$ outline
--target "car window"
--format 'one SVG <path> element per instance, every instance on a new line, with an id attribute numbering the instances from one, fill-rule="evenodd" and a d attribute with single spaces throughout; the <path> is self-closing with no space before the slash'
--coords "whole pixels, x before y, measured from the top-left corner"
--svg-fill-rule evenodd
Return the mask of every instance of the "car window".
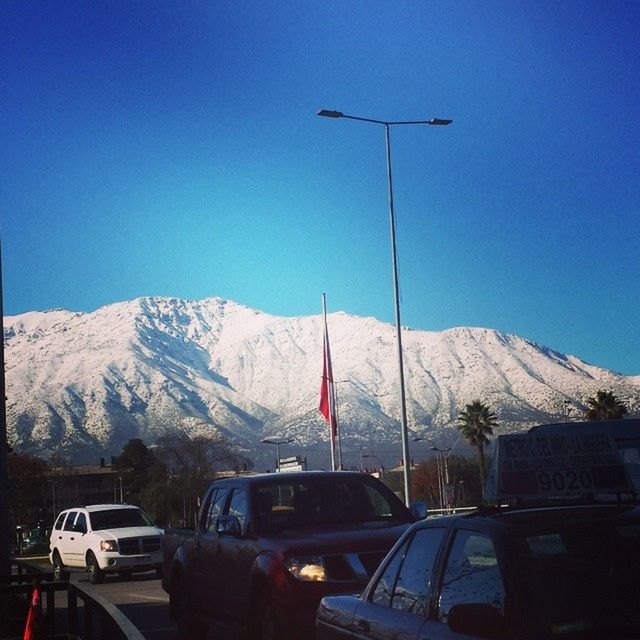
<path id="1" fill-rule="evenodd" d="M 258 532 L 271 532 L 287 529 L 334 524 L 366 524 L 370 523 L 374 526 L 381 522 L 409 522 L 410 515 L 402 503 L 381 483 L 375 483 L 365 477 L 348 477 L 340 476 L 330 477 L 286 478 L 287 474 L 276 474 L 281 477 L 271 479 L 256 487 L 254 499 L 255 524 Z"/>
<path id="2" fill-rule="evenodd" d="M 124 509 L 118 508 L 91 512 L 90 517 L 91 525 L 93 531 L 117 528 L 122 528 L 138 526 L 153 526 L 153 524 L 146 515 L 141 510 L 130 508 Z"/>
<path id="3" fill-rule="evenodd" d="M 576 635 L 604 638 L 621 637 L 640 637 L 640 592 L 637 587 L 638 571 L 640 564 L 640 522 L 637 515 L 623 519 L 601 516 L 592 518 L 567 519 L 539 530 L 520 534 L 517 544 L 518 553 L 527 576 L 528 597 L 540 625 L 553 637 L 561 638 L 571 632 Z"/>
<path id="4" fill-rule="evenodd" d="M 76 524 L 75 530 L 83 533 L 87 533 L 87 520 L 85 514 L 79 511 L 76 521 L 75 526 Z"/>
<path id="5" fill-rule="evenodd" d="M 67 531 L 72 531 L 73 529 L 73 524 L 77 515 L 78 511 L 72 511 L 71 513 L 70 511 L 64 525 L 64 530 Z"/>
<path id="6" fill-rule="evenodd" d="M 438 550 L 445 531 L 443 528 L 426 528 L 418 529 L 410 542 L 399 572 L 391 601 L 392 608 L 401 610 L 419 615 L 425 615 L 427 597 L 434 565 Z"/>
<path id="7" fill-rule="evenodd" d="M 228 510 L 228 515 L 237 517 L 243 531 L 248 517 L 248 505 L 247 494 L 244 489 L 233 489 Z"/>
<path id="8" fill-rule="evenodd" d="M 458 604 L 489 604 L 500 612 L 504 613 L 504 586 L 494 546 L 489 536 L 479 533 L 460 529 L 456 534 L 447 562 L 439 594 L 438 619 L 443 622 L 447 622 L 450 608 Z"/>
<path id="9" fill-rule="evenodd" d="M 64 512 L 60 513 L 54 525 L 54 529 L 57 530 L 63 529 L 62 528 L 65 516 L 67 515 L 67 512 Z"/>
<path id="10" fill-rule="evenodd" d="M 392 506 L 385 496 L 384 496 L 375 488 L 365 483 L 364 487 L 366 498 L 365 503 L 367 509 L 366 513 L 373 516 L 375 520 L 390 518 L 393 516 Z"/>
<path id="11" fill-rule="evenodd" d="M 405 542 L 401 547 L 397 549 L 393 556 L 389 559 L 374 588 L 371 595 L 371 601 L 375 604 L 388 607 L 390 604 L 395 584 L 399 569 L 407 549 L 408 543 Z"/>
<path id="12" fill-rule="evenodd" d="M 216 521 L 218 517 L 222 512 L 226 498 L 228 494 L 228 491 L 223 489 L 214 489 L 210 498 L 206 515 L 204 527 L 205 531 L 210 532 L 215 532 L 216 528 Z"/>

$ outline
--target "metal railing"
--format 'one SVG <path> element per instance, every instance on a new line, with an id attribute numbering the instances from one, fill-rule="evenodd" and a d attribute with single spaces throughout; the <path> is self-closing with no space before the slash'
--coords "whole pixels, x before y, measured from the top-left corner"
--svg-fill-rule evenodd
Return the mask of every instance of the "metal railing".
<path id="1" fill-rule="evenodd" d="M 428 512 L 427 517 L 433 517 L 471 512 L 476 510 L 479 508 L 474 506 L 475 507 L 454 507 L 439 509 L 429 509 Z"/>
<path id="2" fill-rule="evenodd" d="M 44 637 L 48 639 L 117 640 L 144 640 L 144 636 L 118 608 L 98 594 L 74 580 L 54 580 L 53 573 L 41 571 L 24 561 L 12 560 L 12 572 L 10 576 L 0 576 L 0 636 L 2 640 L 21 639 L 34 585 L 40 585 L 43 617 Z M 66 609 L 63 604 L 61 593 L 66 593 Z"/>

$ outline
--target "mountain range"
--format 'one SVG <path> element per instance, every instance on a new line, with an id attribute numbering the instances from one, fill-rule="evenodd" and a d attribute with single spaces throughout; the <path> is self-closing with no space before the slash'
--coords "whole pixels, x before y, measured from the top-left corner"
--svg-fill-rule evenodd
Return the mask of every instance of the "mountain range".
<path id="1" fill-rule="evenodd" d="M 260 467 L 272 466 L 276 451 L 261 442 L 267 438 L 294 439 L 281 453 L 306 455 L 310 466 L 328 466 L 328 429 L 318 410 L 323 354 L 323 316 L 276 317 L 221 298 L 193 300 L 159 297 L 145 297 L 104 306 L 88 314 L 63 310 L 36 311 L 4 318 L 8 441 L 16 450 L 48 457 L 55 454 L 74 464 L 119 454 L 127 440 L 138 437 L 151 446 L 161 435 L 178 430 L 192 434 L 218 433 L 236 445 Z M 518 336 L 484 328 L 454 328 L 440 332 L 402 329 L 408 420 L 411 438 L 429 438 L 440 446 L 451 445 L 457 435 L 453 423 L 465 404 L 480 398 L 498 414 L 499 432 L 517 431 L 541 423 L 583 415 L 586 399 L 601 389 L 611 390 L 626 403 L 632 414 L 640 412 L 640 376 L 625 376 L 587 363 L 575 356 L 563 354 Z M 338 312 L 327 315 L 336 385 L 345 465 L 357 465 L 366 454 L 388 465 L 399 459 L 400 423 L 396 328 L 375 319 Z M 414 442 L 411 450 L 424 455 L 428 448 L 424 442 Z"/>

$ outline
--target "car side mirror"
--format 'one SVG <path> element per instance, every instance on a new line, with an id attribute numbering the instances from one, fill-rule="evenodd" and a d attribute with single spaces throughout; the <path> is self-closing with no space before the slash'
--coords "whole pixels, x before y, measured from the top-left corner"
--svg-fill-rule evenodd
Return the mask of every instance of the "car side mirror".
<path id="1" fill-rule="evenodd" d="M 428 508 L 426 503 L 422 501 L 413 501 L 410 507 L 411 515 L 415 521 L 422 520 L 426 518 L 428 514 Z"/>
<path id="2" fill-rule="evenodd" d="M 484 603 L 467 603 L 451 606 L 448 617 L 448 626 L 453 632 L 490 640 L 509 640 L 509 634 L 507 620 L 495 607 Z"/>
<path id="3" fill-rule="evenodd" d="M 216 526 L 216 531 L 219 536 L 229 536 L 239 538 L 242 536 L 242 528 L 239 520 L 236 516 L 226 515 L 218 518 Z"/>

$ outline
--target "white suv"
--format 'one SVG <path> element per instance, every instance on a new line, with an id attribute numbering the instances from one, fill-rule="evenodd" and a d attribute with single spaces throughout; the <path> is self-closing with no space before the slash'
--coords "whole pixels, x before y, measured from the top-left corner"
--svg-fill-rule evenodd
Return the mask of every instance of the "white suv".
<path id="1" fill-rule="evenodd" d="M 105 572 L 116 572 L 125 577 L 135 571 L 155 570 L 160 576 L 162 562 L 160 544 L 163 531 L 155 526 L 145 513 L 139 507 L 122 504 L 102 504 L 68 509 L 61 512 L 57 518 L 50 536 L 50 559 L 56 580 L 61 578 L 65 568 L 87 568 L 91 582 L 95 584 L 103 580 Z"/>

